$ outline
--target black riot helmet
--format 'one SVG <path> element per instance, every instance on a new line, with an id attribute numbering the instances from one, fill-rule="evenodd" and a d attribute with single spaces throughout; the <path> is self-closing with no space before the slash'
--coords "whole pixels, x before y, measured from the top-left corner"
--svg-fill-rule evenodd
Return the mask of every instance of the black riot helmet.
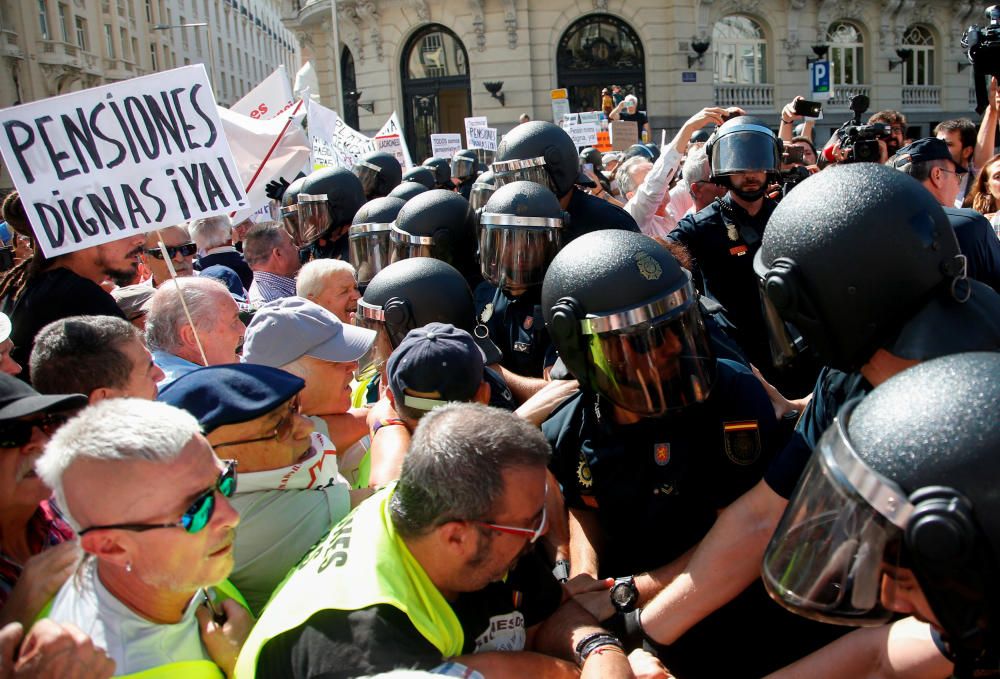
<path id="1" fill-rule="evenodd" d="M 463 181 L 474 178 L 479 173 L 478 166 L 478 159 L 476 153 L 473 149 L 461 149 L 454 154 L 451 160 L 450 169 L 453 178 Z"/>
<path id="2" fill-rule="evenodd" d="M 579 155 L 581 166 L 587 163 L 591 164 L 596 172 L 603 171 L 603 156 L 600 151 L 592 147 L 586 147 L 580 151 Z"/>
<path id="3" fill-rule="evenodd" d="M 761 119 L 749 116 L 737 116 L 726 121 L 711 135 L 705 147 L 710 167 L 710 181 L 723 186 L 730 186 L 729 175 L 745 172 L 765 172 L 769 179 L 776 179 L 780 172 L 783 144 Z M 740 196 L 750 200 L 759 198 L 766 189 L 764 185 L 757 195 Z"/>
<path id="4" fill-rule="evenodd" d="M 501 187 L 495 191 L 479 215 L 479 248 L 482 277 L 511 296 L 519 296 L 529 289 L 540 286 L 550 263 L 562 245 L 562 230 L 568 215 L 562 211 L 558 200 L 551 191 L 533 182 L 519 181 Z"/>
<path id="5" fill-rule="evenodd" d="M 417 182 L 406 181 L 401 183 L 389 193 L 389 197 L 397 198 L 408 201 L 414 197 L 428 191 L 427 187 Z"/>
<path id="6" fill-rule="evenodd" d="M 283 225 L 286 231 L 296 240 L 296 235 L 298 232 L 298 209 L 297 200 L 305 180 L 304 176 L 298 178 L 291 182 L 285 190 L 281 199 L 281 216 Z"/>
<path id="7" fill-rule="evenodd" d="M 965 261 L 947 217 L 933 196 L 912 177 L 876 163 L 857 163 L 832 167 L 803 181 L 806 190 L 791 193 L 782 200 L 770 218 L 753 265 L 761 283 L 764 312 L 774 350 L 789 346 L 783 321 L 792 324 L 827 365 L 845 371 L 857 370 L 882 346 L 899 357 L 923 360 L 930 357 L 949 332 L 962 332 L 974 338 L 976 324 L 955 311 L 954 302 L 965 302 L 976 288 L 965 279 Z M 944 332 L 939 324 L 944 318 L 961 325 Z"/>
<path id="8" fill-rule="evenodd" d="M 366 200 L 360 180 L 349 170 L 342 168 L 326 168 L 316 171 L 305 177 L 299 196 L 299 221 L 297 233 L 293 234 L 293 239 L 299 247 L 306 246 L 321 238 L 328 237 L 331 233 L 349 226 L 354 216 Z M 327 210 L 324 216 L 322 209 L 322 200 L 317 199 L 324 195 Z M 313 197 L 308 203 L 302 199 L 303 194 Z"/>
<path id="9" fill-rule="evenodd" d="M 435 173 L 429 168 L 422 166 L 418 166 L 406 171 L 403 175 L 403 182 L 416 182 L 428 189 L 434 189 L 436 182 Z"/>
<path id="10" fill-rule="evenodd" d="M 453 192 L 439 189 L 434 189 L 423 193 L 408 201 L 400 211 L 391 231 L 391 261 L 395 262 L 413 257 L 432 257 L 450 263 L 467 277 L 475 266 L 475 216 L 465 198 Z"/>
<path id="11" fill-rule="evenodd" d="M 450 162 L 446 159 L 435 157 L 431 157 L 424 161 L 423 166 L 428 168 L 433 172 L 435 180 L 435 188 L 453 189 L 453 185 L 451 181 L 451 173 Z"/>
<path id="12" fill-rule="evenodd" d="M 521 180 L 534 181 L 550 189 L 560 198 L 569 193 L 577 183 L 590 184 L 591 180 L 580 173 L 580 164 L 577 148 L 567 132 L 553 123 L 542 121 L 532 121 L 517 126 L 504 136 L 498 147 L 496 157 L 492 167 L 495 185 L 499 188 L 505 184 Z"/>
<path id="13" fill-rule="evenodd" d="M 463 276 L 453 267 L 437 259 L 422 257 L 416 257 L 391 264 L 372 278 L 358 304 L 355 320 L 356 325 L 379 331 L 372 352 L 366 363 L 382 364 L 410 330 L 435 322 L 449 323 L 476 335 L 478 342 L 485 342 L 490 349 L 486 354 L 495 356 L 499 351 L 485 338 L 486 333 L 476 327 L 475 310 L 472 293 Z"/>
<path id="14" fill-rule="evenodd" d="M 566 245 L 550 264 L 542 289 L 542 308 L 549 333 L 567 367 L 580 382 L 624 409 L 649 418 L 662 415 L 670 410 L 701 402 L 708 397 L 715 369 L 697 299 L 690 277 L 665 247 L 646 235 L 620 230 L 603 230 L 582 235 Z"/>
<path id="15" fill-rule="evenodd" d="M 494 176 L 492 171 L 486 171 L 479 175 L 476 179 L 471 188 L 469 199 L 470 206 L 473 211 L 477 211 L 484 206 L 496 189 L 494 182 Z"/>
<path id="16" fill-rule="evenodd" d="M 767 549 L 763 564 L 763 579 L 772 597 L 795 613 L 819 620 L 851 625 L 878 625 L 888 620 L 894 607 L 906 613 L 908 602 L 896 600 L 915 595 L 898 592 L 892 582 L 898 568 L 911 569 L 947 644 L 956 657 L 956 676 L 972 677 L 971 662 L 983 652 L 1000 652 L 1000 583 L 996 578 L 1000 548 L 1000 498 L 996 480 L 1000 470 L 1000 428 L 993 417 L 1000 407 L 1000 353 L 965 353 L 944 357 L 907 369 L 880 385 L 864 399 L 846 404 L 820 441 Z"/>
<path id="17" fill-rule="evenodd" d="M 396 157 L 386 152 L 373 151 L 360 158 L 353 167 L 353 172 L 360 179 L 364 191 L 368 199 L 387 196 L 402 180 L 402 169 Z"/>
<path id="18" fill-rule="evenodd" d="M 633 157 L 638 157 L 643 158 L 651 162 L 655 162 L 655 156 L 653 150 L 648 146 L 642 143 L 638 143 L 630 146 L 626 151 L 623 158 L 623 161 Z"/>
<path id="19" fill-rule="evenodd" d="M 363 289 L 372 277 L 388 265 L 390 260 L 390 233 L 392 224 L 405 203 L 402 199 L 390 197 L 382 197 L 371 200 L 363 205 L 356 214 L 349 232 L 350 263 L 356 268 L 358 285 Z"/>

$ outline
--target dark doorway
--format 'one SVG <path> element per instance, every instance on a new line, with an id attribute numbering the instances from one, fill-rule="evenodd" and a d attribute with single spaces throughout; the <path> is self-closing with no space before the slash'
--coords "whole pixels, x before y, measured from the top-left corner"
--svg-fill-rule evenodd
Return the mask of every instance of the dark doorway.
<path id="1" fill-rule="evenodd" d="M 634 30 L 619 18 L 606 14 L 592 14 L 582 18 L 571 25 L 562 36 L 557 52 L 558 87 L 564 87 L 568 89 L 571 112 L 601 110 L 601 90 L 606 87 L 610 89 L 612 85 L 620 85 L 624 93 L 634 93 L 638 99 L 640 109 L 645 109 L 644 51 L 640 39 Z"/>
<path id="2" fill-rule="evenodd" d="M 356 93 L 356 81 L 355 68 L 353 56 L 348 48 L 344 47 L 341 54 L 341 67 L 342 91 L 344 95 L 343 107 L 344 121 L 355 130 L 359 130 L 359 112 L 358 102 L 360 93 Z"/>
<path id="3" fill-rule="evenodd" d="M 401 67 L 406 139 L 414 162 L 419 163 L 431 155 L 430 135 L 436 133 L 464 133 L 464 118 L 471 116 L 471 102 L 467 52 L 459 39 L 444 26 L 433 24 L 423 28 L 412 36 L 404 49 Z"/>

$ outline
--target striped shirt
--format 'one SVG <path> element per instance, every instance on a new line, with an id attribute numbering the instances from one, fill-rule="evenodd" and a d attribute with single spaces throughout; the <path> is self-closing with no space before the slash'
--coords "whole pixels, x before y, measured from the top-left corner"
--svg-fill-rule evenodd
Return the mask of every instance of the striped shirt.
<path id="1" fill-rule="evenodd" d="M 274 300 L 296 295 L 296 283 L 294 278 L 279 275 L 264 271 L 254 271 L 253 281 L 248 292 L 248 299 L 252 306 L 257 307 Z"/>

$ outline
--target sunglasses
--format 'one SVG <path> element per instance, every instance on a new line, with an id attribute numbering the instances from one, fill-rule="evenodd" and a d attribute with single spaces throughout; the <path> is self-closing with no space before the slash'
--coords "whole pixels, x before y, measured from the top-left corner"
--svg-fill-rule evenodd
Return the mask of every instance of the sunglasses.
<path id="1" fill-rule="evenodd" d="M 197 246 L 193 241 L 176 246 L 165 246 L 170 259 L 174 259 L 178 253 L 185 257 L 193 256 L 197 251 Z M 145 249 L 145 253 L 159 260 L 164 260 L 162 249 L 159 247 Z"/>
<path id="2" fill-rule="evenodd" d="M 227 498 L 232 497 L 236 489 L 236 460 L 225 460 L 225 470 L 220 473 L 219 477 L 214 486 L 197 497 L 183 514 L 180 520 L 174 523 L 158 524 L 134 524 L 130 523 L 94 526 L 82 530 L 77 534 L 82 535 L 97 530 L 108 530 L 113 529 L 140 532 L 164 528 L 182 528 L 188 533 L 196 533 L 202 530 L 209 522 L 213 516 L 216 504 L 215 496 L 216 490 Z"/>
<path id="3" fill-rule="evenodd" d="M 18 448 L 28 444 L 33 436 L 33 432 L 36 427 L 50 437 L 57 429 L 68 421 L 68 415 L 60 413 L 43 414 L 33 419 L 12 420 L 0 422 L 0 448 Z"/>
<path id="4" fill-rule="evenodd" d="M 548 522 L 547 517 L 547 505 L 548 484 L 546 482 L 545 492 L 546 500 L 546 504 L 543 504 L 542 511 L 539 523 L 536 528 L 513 527 L 484 521 L 476 521 L 475 523 L 498 532 L 528 538 L 531 544 L 535 543 L 546 531 Z"/>
<path id="5" fill-rule="evenodd" d="M 213 444 L 213 449 L 218 450 L 225 447 L 258 443 L 273 440 L 279 442 L 286 440 L 291 434 L 294 424 L 294 417 L 298 415 L 300 406 L 298 396 L 288 401 L 288 410 L 277 424 L 272 433 L 268 435 L 249 439 L 244 439 L 235 441 Z"/>

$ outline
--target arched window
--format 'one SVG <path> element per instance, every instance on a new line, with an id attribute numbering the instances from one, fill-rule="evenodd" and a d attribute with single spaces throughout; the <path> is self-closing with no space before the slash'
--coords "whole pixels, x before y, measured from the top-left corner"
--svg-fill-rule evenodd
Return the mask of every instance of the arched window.
<path id="1" fill-rule="evenodd" d="M 829 60 L 831 61 L 833 85 L 856 85 L 864 83 L 864 46 L 863 37 L 859 29 L 851 23 L 839 21 L 831 24 L 827 33 L 827 42 L 829 46 Z"/>
<path id="2" fill-rule="evenodd" d="M 638 34 L 627 24 L 616 17 L 606 14 L 591 14 L 580 19 L 568 27 L 560 40 L 557 50 L 557 74 L 559 86 L 567 88 L 572 112 L 601 110 L 601 90 L 618 84 L 624 92 L 635 94 L 639 101 L 639 109 L 645 109 L 644 50 Z"/>
<path id="3" fill-rule="evenodd" d="M 767 82 L 766 62 L 767 52 L 767 44 L 764 32 L 761 26 L 751 18 L 740 15 L 729 15 L 716 22 L 713 28 L 712 43 L 714 50 L 714 77 L 716 83 L 747 84 L 759 84 Z"/>
<path id="4" fill-rule="evenodd" d="M 903 78 L 903 85 L 915 85 L 919 86 L 935 84 L 934 67 L 934 37 L 927 28 L 915 25 L 906 30 L 902 41 L 904 48 L 913 51 L 904 63 Z"/>
<path id="5" fill-rule="evenodd" d="M 401 67 L 406 137 L 414 162 L 420 162 L 431 155 L 430 135 L 437 133 L 464 133 L 464 119 L 471 115 L 470 85 L 467 53 L 461 41 L 444 26 L 433 24 L 422 28 L 409 39 L 403 52 Z"/>

